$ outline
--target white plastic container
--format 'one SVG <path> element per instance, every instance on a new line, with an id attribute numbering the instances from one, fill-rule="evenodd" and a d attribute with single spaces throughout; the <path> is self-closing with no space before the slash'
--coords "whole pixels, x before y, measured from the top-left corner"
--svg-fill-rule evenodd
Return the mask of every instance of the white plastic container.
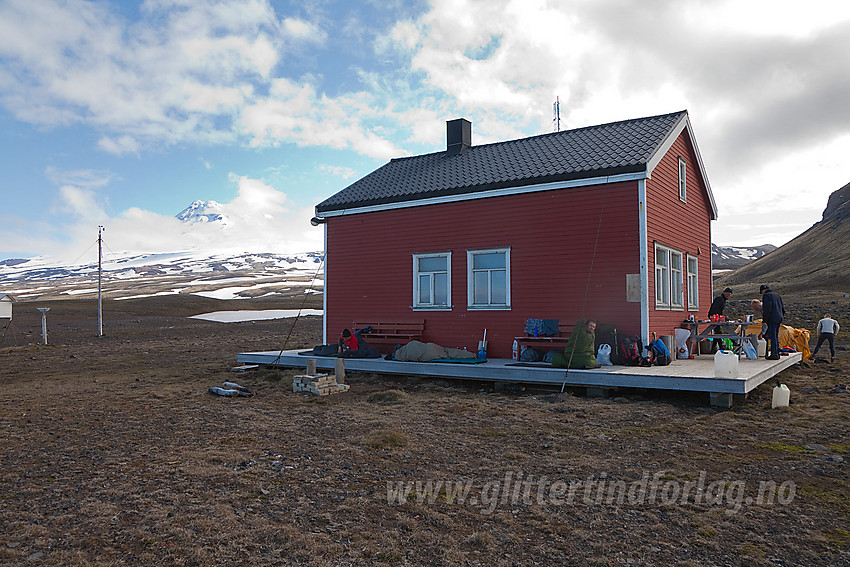
<path id="1" fill-rule="evenodd" d="M 765 339 L 761 338 L 762 339 L 758 339 L 757 350 L 757 355 L 761 358 L 765 357 L 767 352 L 767 343 Z"/>
<path id="2" fill-rule="evenodd" d="M 777 408 L 786 407 L 789 405 L 790 397 L 790 390 L 785 384 L 779 384 L 773 388 L 772 395 L 772 408 Z"/>
<path id="3" fill-rule="evenodd" d="M 738 356 L 731 351 L 725 350 L 719 350 L 715 353 L 714 362 L 715 376 L 723 378 L 738 378 Z"/>

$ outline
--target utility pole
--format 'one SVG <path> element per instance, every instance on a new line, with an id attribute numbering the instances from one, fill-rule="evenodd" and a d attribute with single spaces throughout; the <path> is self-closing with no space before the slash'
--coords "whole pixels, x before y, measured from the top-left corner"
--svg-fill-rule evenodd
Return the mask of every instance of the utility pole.
<path id="1" fill-rule="evenodd" d="M 98 336 L 103 336 L 102 313 L 102 233 L 104 228 L 101 224 L 98 227 Z"/>

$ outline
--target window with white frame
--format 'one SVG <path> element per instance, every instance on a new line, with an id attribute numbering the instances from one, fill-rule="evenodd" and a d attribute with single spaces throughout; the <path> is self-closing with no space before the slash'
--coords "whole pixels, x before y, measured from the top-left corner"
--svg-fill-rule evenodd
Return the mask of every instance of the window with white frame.
<path id="1" fill-rule="evenodd" d="M 468 308 L 473 309 L 510 309 L 510 249 L 492 249 L 492 250 L 467 251 L 468 279 Z"/>
<path id="2" fill-rule="evenodd" d="M 663 308 L 681 308 L 683 303 L 683 253 L 661 245 L 655 245 L 655 273 L 656 307 Z"/>
<path id="3" fill-rule="evenodd" d="M 698 267 L 698 260 L 696 256 L 687 255 L 687 278 L 688 300 L 688 308 L 693 310 L 699 308 Z"/>
<path id="4" fill-rule="evenodd" d="M 413 280 L 414 284 L 413 297 L 413 308 L 432 309 L 451 309 L 451 252 L 433 254 L 413 254 Z"/>
<path id="5" fill-rule="evenodd" d="M 686 202 L 686 184 L 686 177 L 687 171 L 686 162 L 681 158 L 679 158 L 678 175 L 679 198 L 682 202 Z"/>
<path id="6" fill-rule="evenodd" d="M 671 298 L 671 303 L 673 306 L 680 307 L 683 305 L 683 259 L 681 252 L 670 251 Z"/>

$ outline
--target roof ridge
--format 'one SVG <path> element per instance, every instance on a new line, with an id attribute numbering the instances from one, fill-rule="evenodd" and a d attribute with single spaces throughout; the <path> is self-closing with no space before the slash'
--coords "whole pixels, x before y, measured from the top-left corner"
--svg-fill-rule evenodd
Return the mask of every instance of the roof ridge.
<path id="1" fill-rule="evenodd" d="M 469 149 L 478 148 L 482 148 L 514 143 L 539 138 L 550 136 L 557 136 L 586 130 L 590 130 L 614 126 L 622 124 L 640 122 L 648 120 L 664 118 L 676 115 L 687 114 L 687 109 L 663 114 L 630 119 L 626 119 L 599 124 L 589 125 L 556 132 L 551 132 L 539 134 L 508 140 L 504 140 L 483 144 L 475 144 L 470 146 Z M 420 154 L 391 158 L 390 162 L 427 157 L 433 155 L 441 155 L 446 153 L 446 149 Z"/>
<path id="2" fill-rule="evenodd" d="M 629 123 L 634 123 L 654 119 L 666 118 L 672 116 L 687 113 L 687 109 L 682 109 L 684 110 L 657 115 L 630 119 L 626 119 L 599 124 L 588 125 L 561 131 L 544 133 L 510 140 L 505 140 L 488 144 L 482 144 L 479 146 L 472 145 L 471 147 L 482 147 L 515 142 L 550 136 L 554 136 L 586 130 L 589 130 Z"/>

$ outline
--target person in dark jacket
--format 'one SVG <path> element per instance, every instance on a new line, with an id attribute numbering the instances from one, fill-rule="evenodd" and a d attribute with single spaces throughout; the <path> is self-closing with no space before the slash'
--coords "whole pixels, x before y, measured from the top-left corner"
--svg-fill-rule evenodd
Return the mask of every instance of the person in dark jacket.
<path id="1" fill-rule="evenodd" d="M 762 307 L 763 321 L 766 325 L 766 338 L 769 352 L 765 359 L 772 360 L 778 360 L 780 357 L 780 349 L 778 333 L 785 314 L 785 310 L 781 297 L 777 293 L 772 291 L 767 285 L 760 285 L 759 292 L 762 296 Z"/>
<path id="2" fill-rule="evenodd" d="M 708 314 L 709 318 L 713 315 L 723 315 L 724 308 L 727 300 L 731 297 L 732 293 L 732 289 L 727 286 L 722 293 L 715 298 L 710 307 Z"/>
<path id="3" fill-rule="evenodd" d="M 724 289 L 724 291 L 715 298 L 710 307 L 708 314 L 709 320 L 714 315 L 722 316 L 727 300 L 732 296 L 732 289 L 728 287 Z M 719 339 L 713 339 L 711 351 L 713 354 L 717 350 Z M 722 334 L 722 329 L 719 327 L 713 327 L 711 330 L 711 334 Z"/>

